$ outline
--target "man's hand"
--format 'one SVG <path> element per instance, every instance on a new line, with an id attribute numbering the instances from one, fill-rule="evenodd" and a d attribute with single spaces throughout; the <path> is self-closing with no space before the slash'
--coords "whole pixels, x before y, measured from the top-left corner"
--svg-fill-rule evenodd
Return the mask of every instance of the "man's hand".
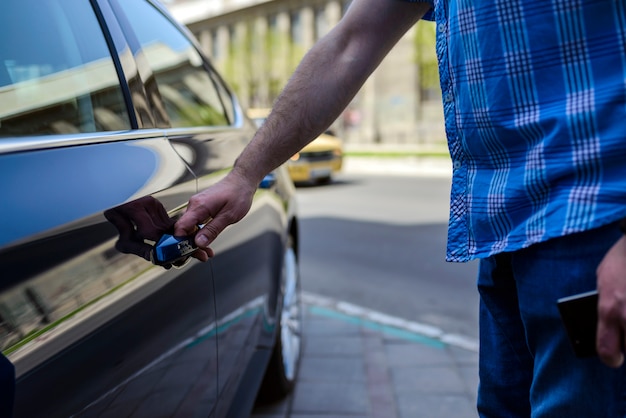
<path id="1" fill-rule="evenodd" d="M 172 234 L 175 220 L 170 218 L 166 210 L 158 200 L 151 196 L 146 196 L 106 211 L 104 215 L 118 230 L 119 238 L 116 244 L 116 250 L 126 254 L 135 254 L 149 261 L 153 261 L 151 256 L 154 245 L 165 233 Z M 205 262 L 209 256 L 204 249 L 197 249 L 191 256 Z M 185 264 L 188 258 L 174 263 L 161 265 L 167 269 L 173 266 L 179 267 Z"/>
<path id="2" fill-rule="evenodd" d="M 597 269 L 597 280 L 599 296 L 598 325 L 596 345 L 599 357 L 606 364 L 611 367 L 620 367 L 624 361 L 624 356 L 626 321 L 626 237 L 621 237 L 607 253 Z"/>
<path id="3" fill-rule="evenodd" d="M 191 197 L 187 210 L 175 225 L 175 235 L 188 235 L 194 232 L 198 224 L 206 224 L 195 236 L 195 242 L 197 246 L 205 251 L 206 257 L 202 262 L 215 255 L 209 246 L 226 227 L 237 222 L 243 218 L 250 209 L 253 197 L 258 185 L 250 181 L 236 171 L 231 171 L 226 177 L 214 185 Z"/>
<path id="4" fill-rule="evenodd" d="M 156 199 L 151 196 L 146 196 L 139 199 L 111 209 L 104 212 L 104 216 L 117 228 L 120 237 L 116 243 L 116 249 L 121 252 L 127 254 L 134 254 L 150 261 L 150 254 L 153 247 L 144 240 L 158 241 L 163 234 L 171 230 L 174 224 L 174 220 L 170 218 L 167 212 L 161 203 Z"/>

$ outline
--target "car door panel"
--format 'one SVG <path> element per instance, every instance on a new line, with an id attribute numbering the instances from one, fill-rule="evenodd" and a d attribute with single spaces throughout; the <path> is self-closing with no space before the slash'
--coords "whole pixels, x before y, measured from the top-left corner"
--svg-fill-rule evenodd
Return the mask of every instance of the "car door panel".
<path id="1" fill-rule="evenodd" d="M 179 268 L 153 266 L 150 260 L 150 247 L 181 213 L 192 195 L 222 179 L 256 130 L 222 81 L 185 30 L 165 17 L 162 7 L 145 0 L 51 0 L 38 9 L 35 0 L 10 0 L 8 13 L 0 21 L 12 36 L 19 25 L 6 16 L 18 16 L 26 29 L 32 13 L 42 30 L 52 22 L 58 25 L 56 36 L 43 36 L 48 51 L 28 55 L 39 39 L 30 35 L 21 47 L 0 36 L 0 111 L 0 186 L 5 200 L 0 207 L 0 350 L 16 367 L 15 417 L 74 416 L 151 417 L 226 416 L 243 390 L 250 399 L 267 364 L 257 354 L 268 354 L 275 341 L 276 312 L 287 229 L 293 214 L 293 187 L 283 167 L 275 171 L 276 180 L 264 183 L 255 196 L 250 212 L 241 222 L 228 228 L 213 244 L 217 256 L 205 264 L 193 260 Z M 54 48 L 70 42 L 70 54 L 54 53 Z M 151 24 L 154 10 L 163 19 L 157 24 Z"/>
<path id="2" fill-rule="evenodd" d="M 175 26 L 157 6 L 141 0 L 111 0 L 111 4 L 116 13 L 124 16 L 123 31 L 139 45 L 132 47 L 150 67 L 151 74 L 145 73 L 147 78 L 156 83 L 155 107 L 164 109 L 172 127 L 165 132 L 173 147 L 185 161 L 198 180 L 198 190 L 202 190 L 220 180 L 232 166 L 236 158 L 252 137 L 256 129 L 252 123 L 243 117 L 243 113 L 233 97 L 184 29 Z M 277 291 L 286 235 L 286 222 L 285 208 L 273 189 L 259 191 L 248 216 L 239 223 L 227 229 L 213 245 L 217 253 L 212 262 L 216 288 L 216 304 L 218 323 L 218 342 L 220 403 L 225 409 L 238 389 L 243 375 L 259 345 L 261 334 L 273 335 L 273 319 L 266 314 L 275 312 L 275 307 L 268 307 L 269 299 L 275 304 L 277 297 L 267 297 Z M 266 348 L 271 347 L 273 339 L 267 336 Z M 218 417 L 226 413 L 218 411 Z"/>
<path id="3" fill-rule="evenodd" d="M 254 383 L 251 388 L 241 388 L 251 383 L 244 380 L 249 367 L 266 367 L 263 362 L 251 361 L 258 350 L 269 350 L 273 347 L 276 321 L 277 296 L 281 290 L 279 286 L 288 225 L 294 210 L 290 198 L 294 191 L 286 170 L 282 167 L 275 172 L 276 181 L 267 189 L 259 189 L 255 195 L 250 211 L 242 220 L 224 230 L 212 245 L 216 256 L 212 259 L 216 290 L 216 305 L 219 331 L 218 342 L 220 401 L 217 416 L 227 415 L 231 402 L 240 390 L 255 390 Z M 182 130 L 174 129 L 168 130 L 167 134 L 173 145 L 197 177 L 199 190 L 204 190 L 222 179 L 232 167 L 236 158 L 251 139 L 255 131 L 254 125 L 246 119 L 240 118 L 235 126 L 209 129 L 184 134 Z"/>
<path id="4" fill-rule="evenodd" d="M 280 181 L 269 189 L 259 189 L 255 195 L 252 206 L 246 217 L 236 224 L 230 226 L 211 244 L 216 254 L 212 260 L 216 291 L 217 316 L 219 327 L 218 346 L 220 386 L 220 409 L 217 416 L 224 416 L 230 400 L 234 398 L 244 382 L 242 380 L 256 351 L 272 349 L 274 341 L 276 306 L 284 252 L 289 213 L 280 192 L 289 184 L 281 168 Z M 237 157 L 255 130 L 246 127 L 228 132 L 213 132 L 211 139 L 191 136 L 186 138 L 179 136 L 173 138 L 174 148 L 185 147 L 188 151 L 180 153 L 186 156 L 187 162 L 196 174 L 199 189 L 203 190 L 219 181 L 232 166 Z"/>
<path id="5" fill-rule="evenodd" d="M 106 137 L 108 142 L 21 152 L 17 151 L 0 155 L 0 184 L 7 202 L 0 209 L 2 237 L 0 259 L 3 269 L 0 299 L 3 332 L 0 337 L 3 352 L 16 367 L 17 381 L 15 416 L 63 416 L 105 407 L 117 411 L 115 416 L 128 416 L 150 408 L 156 398 L 167 392 L 173 408 L 168 411 L 163 398 L 161 408 L 173 417 L 189 396 L 194 382 L 198 384 L 193 396 L 216 400 L 216 357 L 214 296 L 210 267 L 200 263 L 191 264 L 179 270 L 158 267 L 136 254 L 122 254 L 115 247 L 122 240 L 118 231 L 103 213 L 121 205 L 130 205 L 147 196 L 160 202 L 169 215 L 176 216 L 195 189 L 195 179 L 165 138 L 133 139 L 124 136 L 120 142 Z M 173 385 L 176 376 L 187 376 L 185 386 Z M 139 385 L 149 375 L 153 386 Z"/>

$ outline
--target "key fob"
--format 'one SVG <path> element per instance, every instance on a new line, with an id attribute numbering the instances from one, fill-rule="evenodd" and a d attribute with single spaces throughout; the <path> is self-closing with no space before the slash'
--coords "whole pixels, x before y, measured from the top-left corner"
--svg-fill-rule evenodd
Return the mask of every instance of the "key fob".
<path id="1" fill-rule="evenodd" d="M 176 236 L 168 234 L 164 234 L 154 247 L 151 254 L 152 262 L 157 265 L 169 265 L 183 260 L 191 255 L 197 248 L 194 242 L 194 235 L 188 236 Z"/>

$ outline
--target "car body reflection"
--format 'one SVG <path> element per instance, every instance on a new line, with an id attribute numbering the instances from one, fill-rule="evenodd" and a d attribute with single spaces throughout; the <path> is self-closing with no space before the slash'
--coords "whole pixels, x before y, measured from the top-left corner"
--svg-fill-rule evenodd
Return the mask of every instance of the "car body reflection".
<path id="1" fill-rule="evenodd" d="M 0 210 L 0 350 L 15 368 L 15 394 L 0 390 L 0 407 L 14 403 L 14 417 L 114 416 L 127 417 L 247 416 L 266 372 L 284 374 L 281 362 L 281 332 L 297 339 L 299 330 L 278 326 L 285 303 L 298 307 L 299 297 L 286 299 L 284 288 L 299 289 L 297 269 L 298 227 L 293 184 L 283 166 L 256 193 L 250 213 L 238 224 L 227 229 L 214 243 L 215 257 L 205 264 L 194 260 L 163 266 L 153 265 L 150 256 L 154 243 L 172 227 L 194 193 L 221 180 L 256 129 L 184 28 L 174 24 L 158 4 L 144 0 L 50 0 L 41 7 L 38 0 L 9 0 L 0 19 L 0 186 L 3 201 Z M 296 381 L 290 374 L 272 396 L 284 396 Z M 297 316 L 288 322 L 299 325 Z M 297 355 L 289 368 L 297 366 Z"/>

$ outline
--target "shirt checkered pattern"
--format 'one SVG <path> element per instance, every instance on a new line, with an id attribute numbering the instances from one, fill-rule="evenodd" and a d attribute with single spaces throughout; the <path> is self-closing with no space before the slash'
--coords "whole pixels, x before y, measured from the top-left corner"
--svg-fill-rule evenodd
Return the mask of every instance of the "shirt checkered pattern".
<path id="1" fill-rule="evenodd" d="M 426 17 L 437 22 L 437 45 L 446 130 L 453 167 L 447 261 L 465 261 L 507 251 L 514 251 L 548 239 L 601 226 L 626 216 L 626 0 L 420 0 L 431 3 L 433 9 Z"/>

